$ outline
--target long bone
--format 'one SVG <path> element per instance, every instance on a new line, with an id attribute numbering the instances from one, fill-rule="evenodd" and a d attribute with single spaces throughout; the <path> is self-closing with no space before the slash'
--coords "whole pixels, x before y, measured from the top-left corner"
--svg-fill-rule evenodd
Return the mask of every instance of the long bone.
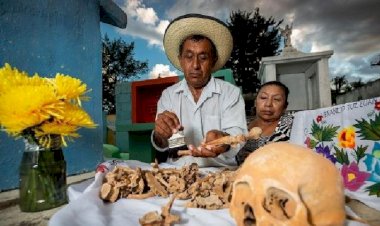
<path id="1" fill-rule="evenodd" d="M 239 134 L 241 135 L 231 136 L 225 136 L 206 143 L 205 146 L 210 145 L 216 146 L 223 145 L 229 145 L 233 146 L 247 141 L 248 140 L 255 140 L 259 138 L 262 133 L 262 129 L 258 127 L 253 127 L 249 132 L 247 135 Z M 191 155 L 191 150 L 179 150 L 178 153 L 179 156 Z"/>

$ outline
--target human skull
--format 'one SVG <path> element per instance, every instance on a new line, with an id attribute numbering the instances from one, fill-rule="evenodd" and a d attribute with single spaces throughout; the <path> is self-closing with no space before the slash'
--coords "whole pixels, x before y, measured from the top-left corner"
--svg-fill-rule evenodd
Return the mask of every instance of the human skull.
<path id="1" fill-rule="evenodd" d="M 230 207 L 230 213 L 235 220 L 238 226 L 246 226 L 250 225 L 265 226 L 302 226 L 313 225 L 317 226 L 328 225 L 343 225 L 345 221 L 344 192 L 341 176 L 336 168 L 329 160 L 307 148 L 285 142 L 270 143 L 252 153 L 248 157 L 238 171 L 235 179 Z"/>

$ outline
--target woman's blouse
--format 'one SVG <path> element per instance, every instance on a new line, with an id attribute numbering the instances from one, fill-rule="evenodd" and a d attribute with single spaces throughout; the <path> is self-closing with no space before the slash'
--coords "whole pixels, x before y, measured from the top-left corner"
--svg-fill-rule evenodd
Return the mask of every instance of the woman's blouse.
<path id="1" fill-rule="evenodd" d="M 288 141 L 290 137 L 290 135 L 293 119 L 293 115 L 287 114 L 281 117 L 274 132 L 271 136 L 261 136 L 259 139 L 255 140 L 251 140 L 247 141 L 245 145 L 241 148 L 236 156 L 236 160 L 238 165 L 241 165 L 249 154 L 268 143 L 271 142 Z"/>

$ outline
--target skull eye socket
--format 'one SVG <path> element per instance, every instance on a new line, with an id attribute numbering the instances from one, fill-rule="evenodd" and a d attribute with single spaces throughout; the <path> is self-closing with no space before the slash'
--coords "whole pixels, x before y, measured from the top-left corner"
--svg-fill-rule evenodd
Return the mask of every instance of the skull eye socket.
<path id="1" fill-rule="evenodd" d="M 267 189 L 265 198 L 264 199 L 262 205 L 265 210 L 276 219 L 281 220 L 291 219 L 295 214 L 296 203 L 290 195 L 286 192 L 282 190 L 277 188 L 272 187 Z"/>

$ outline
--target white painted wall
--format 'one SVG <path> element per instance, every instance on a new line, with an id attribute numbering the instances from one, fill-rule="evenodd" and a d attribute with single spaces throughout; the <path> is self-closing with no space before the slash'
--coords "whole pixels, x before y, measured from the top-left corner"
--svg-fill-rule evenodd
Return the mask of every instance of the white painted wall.
<path id="1" fill-rule="evenodd" d="M 375 97 L 380 97 L 380 79 L 377 80 L 367 84 L 364 86 L 354 90 L 342 95 L 337 96 L 337 104 L 341 104 L 351 102 L 367 99 Z"/>
<path id="2" fill-rule="evenodd" d="M 289 95 L 288 100 L 289 104 L 287 110 L 292 111 L 296 111 L 301 110 L 308 109 L 308 96 L 307 83 L 305 75 L 303 73 L 300 73 L 296 74 L 284 74 L 279 76 L 278 80 L 286 85 L 289 89 Z"/>

